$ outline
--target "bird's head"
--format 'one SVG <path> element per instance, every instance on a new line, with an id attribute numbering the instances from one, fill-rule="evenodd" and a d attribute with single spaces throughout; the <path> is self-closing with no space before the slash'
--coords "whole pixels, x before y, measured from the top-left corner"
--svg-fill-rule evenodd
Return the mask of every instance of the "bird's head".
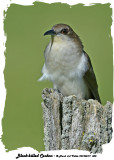
<path id="1" fill-rule="evenodd" d="M 56 37 L 56 36 L 60 38 L 64 39 L 68 37 L 71 38 L 69 37 L 74 37 L 75 33 L 70 26 L 69 26 L 65 24 L 57 24 L 53 26 L 52 29 L 44 33 L 44 37 L 46 35 L 51 35 L 52 37 Z"/>
<path id="2" fill-rule="evenodd" d="M 51 35 L 52 39 L 52 42 L 69 42 L 70 39 L 71 41 L 76 43 L 81 52 L 82 52 L 83 46 L 81 41 L 79 37 L 73 30 L 69 25 L 65 24 L 57 24 L 53 26 L 52 29 L 44 33 L 44 37 L 46 35 Z"/>

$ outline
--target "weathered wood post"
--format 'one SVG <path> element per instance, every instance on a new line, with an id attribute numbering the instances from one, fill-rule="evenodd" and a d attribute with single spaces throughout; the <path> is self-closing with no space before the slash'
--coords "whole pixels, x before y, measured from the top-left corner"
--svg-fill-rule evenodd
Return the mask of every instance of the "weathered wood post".
<path id="1" fill-rule="evenodd" d="M 85 150 L 89 151 L 93 153 L 101 153 L 102 151 L 102 145 L 111 141 L 112 135 L 112 105 L 109 101 L 105 106 L 103 106 L 96 100 L 91 99 L 87 101 L 87 100 L 80 99 L 82 100 L 77 100 L 76 96 L 72 95 L 72 96 L 65 97 L 60 93 L 56 90 L 47 88 L 43 90 L 42 96 L 43 100 L 42 105 L 43 110 L 44 128 L 44 138 L 45 150 L 53 150 L 70 149 L 74 149 Z"/>

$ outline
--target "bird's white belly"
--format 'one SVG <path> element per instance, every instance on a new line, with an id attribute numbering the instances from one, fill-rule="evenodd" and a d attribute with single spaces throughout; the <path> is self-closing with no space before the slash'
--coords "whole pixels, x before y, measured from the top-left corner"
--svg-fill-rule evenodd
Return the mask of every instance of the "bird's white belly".
<path id="1" fill-rule="evenodd" d="M 89 96 L 89 91 L 87 85 L 86 85 L 84 80 L 83 79 L 83 78 L 76 76 L 73 78 L 74 77 L 70 78 L 68 77 L 68 73 L 67 76 L 63 75 L 59 75 L 55 77 L 53 75 L 53 80 L 54 88 L 58 89 L 64 96 L 75 95 L 76 95 L 78 99 L 83 98 L 83 99 L 87 99 L 90 95 Z"/>
<path id="2" fill-rule="evenodd" d="M 87 68 L 87 62 L 85 57 L 84 54 L 79 54 L 78 52 L 78 48 L 76 48 L 76 44 L 74 47 L 74 43 L 66 44 L 68 43 L 58 44 L 54 43 L 49 53 L 49 48 L 47 51 L 48 56 L 47 57 L 45 65 L 46 63 L 46 65 L 44 73 L 45 73 L 48 75 L 48 79 L 49 79 L 53 82 L 54 86 L 54 88 L 57 88 L 62 94 L 66 96 L 71 95 L 76 95 L 78 99 L 83 98 L 85 98 L 84 99 L 89 97 L 89 90 L 83 78 L 83 76 Z"/>

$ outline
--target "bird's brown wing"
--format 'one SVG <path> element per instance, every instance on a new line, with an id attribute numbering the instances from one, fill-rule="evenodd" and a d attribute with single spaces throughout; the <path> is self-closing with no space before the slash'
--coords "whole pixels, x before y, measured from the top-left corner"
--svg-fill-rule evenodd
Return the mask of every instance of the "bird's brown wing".
<path id="1" fill-rule="evenodd" d="M 88 60 L 88 67 L 89 65 L 88 69 L 89 68 L 86 72 L 84 76 L 85 77 L 83 77 L 87 84 L 90 90 L 93 97 L 93 98 L 97 100 L 101 103 L 101 102 L 98 91 L 98 87 L 95 75 L 93 69 L 93 67 L 92 67 L 90 59 L 86 52 L 84 52 L 84 53 Z"/>

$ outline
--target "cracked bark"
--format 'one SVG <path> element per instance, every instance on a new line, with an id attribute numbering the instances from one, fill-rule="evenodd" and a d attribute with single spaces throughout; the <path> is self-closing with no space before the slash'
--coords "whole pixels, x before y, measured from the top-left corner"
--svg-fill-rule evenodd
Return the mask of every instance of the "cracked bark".
<path id="1" fill-rule="evenodd" d="M 111 141 L 112 135 L 112 105 L 109 101 L 105 106 L 103 106 L 96 100 L 82 100 L 84 99 L 77 100 L 76 96 L 72 95 L 67 97 L 65 97 L 60 93 L 56 90 L 47 88 L 43 90 L 42 95 L 43 100 L 42 105 L 43 110 L 44 128 L 44 140 L 45 150 L 47 151 L 51 150 L 72 149 L 86 150 L 91 152 L 92 153 L 102 153 L 102 145 Z"/>

